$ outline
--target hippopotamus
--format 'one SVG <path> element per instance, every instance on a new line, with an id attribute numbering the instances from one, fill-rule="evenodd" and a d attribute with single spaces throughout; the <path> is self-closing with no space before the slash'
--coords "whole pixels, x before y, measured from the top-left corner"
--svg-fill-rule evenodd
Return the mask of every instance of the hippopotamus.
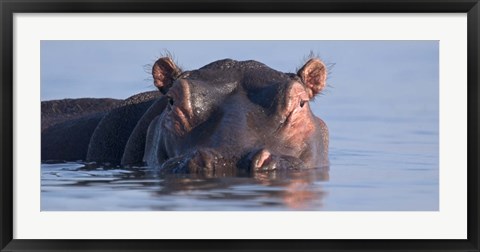
<path id="1" fill-rule="evenodd" d="M 310 102 L 326 87 L 327 71 L 326 65 L 319 58 L 311 58 L 295 73 L 286 73 L 275 70 L 258 61 L 237 61 L 230 59 L 218 60 L 195 70 L 183 71 L 168 57 L 162 57 L 153 64 L 152 71 L 153 83 L 158 90 L 155 95 L 138 95 L 115 107 L 100 120 L 91 135 L 86 156 L 77 158 L 89 161 L 118 163 L 124 166 L 137 165 L 145 165 L 154 169 L 175 173 L 185 173 L 222 172 L 235 170 L 252 171 L 267 171 L 283 169 L 303 169 L 329 166 L 328 151 L 329 135 L 327 125 L 311 111 Z M 42 132 L 42 141 L 49 141 Z M 44 156 L 42 148 L 42 159 L 46 159 L 48 152 Z"/>

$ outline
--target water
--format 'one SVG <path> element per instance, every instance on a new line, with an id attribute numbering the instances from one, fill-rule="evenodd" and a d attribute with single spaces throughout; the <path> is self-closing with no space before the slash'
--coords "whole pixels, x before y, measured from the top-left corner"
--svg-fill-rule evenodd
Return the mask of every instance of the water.
<path id="1" fill-rule="evenodd" d="M 209 178 L 192 175 L 173 175 L 159 176 L 142 168 L 129 170 L 119 169 L 89 168 L 83 164 L 75 163 L 65 163 L 61 164 L 42 164 L 42 210 L 275 210 L 298 209 L 318 209 L 322 208 L 325 192 L 321 187 L 328 175 L 324 170 L 314 170 L 284 174 L 276 172 L 258 174 L 253 177 L 235 177 Z"/>
<path id="2" fill-rule="evenodd" d="M 217 210 L 256 211 L 301 210 L 351 211 L 365 210 L 374 211 L 425 210 L 434 211 L 438 210 L 438 112 L 433 108 L 418 106 L 418 102 L 406 101 L 399 101 L 401 106 L 393 99 L 386 97 L 373 102 L 363 101 L 358 105 L 354 97 L 344 97 L 343 102 L 328 103 L 321 101 L 312 106 L 315 113 L 323 116 L 329 127 L 330 133 L 330 169 L 320 169 L 292 172 L 270 172 L 241 177 L 203 177 L 192 175 L 160 175 L 144 167 L 132 169 L 98 167 L 81 163 L 42 164 L 42 181 L 41 207 L 42 211 L 55 210 L 96 210 L 149 211 L 180 210 L 200 211 Z M 385 101 L 384 106 L 376 106 L 381 100 Z"/>

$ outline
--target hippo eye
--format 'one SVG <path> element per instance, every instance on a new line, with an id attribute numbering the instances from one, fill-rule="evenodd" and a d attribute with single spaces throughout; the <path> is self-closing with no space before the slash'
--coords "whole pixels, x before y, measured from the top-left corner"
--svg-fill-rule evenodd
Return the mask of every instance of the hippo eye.
<path id="1" fill-rule="evenodd" d="M 304 106 L 306 102 L 305 100 L 301 100 L 300 103 L 300 107 L 304 107 Z"/>
<path id="2" fill-rule="evenodd" d="M 172 107 L 174 103 L 174 102 L 173 98 L 169 96 L 167 96 L 168 102 Z"/>

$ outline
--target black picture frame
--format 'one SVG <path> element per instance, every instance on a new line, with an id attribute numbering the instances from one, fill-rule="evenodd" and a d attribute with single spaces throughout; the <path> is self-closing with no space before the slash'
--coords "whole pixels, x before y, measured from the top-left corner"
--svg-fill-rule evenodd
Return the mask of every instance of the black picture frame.
<path id="1" fill-rule="evenodd" d="M 479 19 L 480 5 L 478 0 L 382 0 L 301 0 L 297 1 L 289 0 L 197 0 L 121 0 L 117 1 L 103 0 L 16 0 L 0 0 L 1 16 L 1 49 L 0 74 L 2 81 L 0 88 L 1 97 L 0 108 L 1 113 L 0 190 L 0 220 L 1 226 L 0 251 L 132 251 L 351 251 L 362 250 L 366 251 L 379 250 L 420 251 L 479 251 L 479 175 L 478 171 L 479 163 L 478 147 L 479 131 L 478 119 L 479 79 Z M 85 12 L 106 13 L 207 13 L 310 13 L 314 12 L 331 13 L 429 13 L 433 12 L 454 13 L 468 13 L 468 154 L 468 231 L 468 239 L 464 240 L 251 240 L 240 239 L 236 240 L 27 240 L 13 239 L 13 144 L 13 68 L 13 13 L 81 13 Z"/>

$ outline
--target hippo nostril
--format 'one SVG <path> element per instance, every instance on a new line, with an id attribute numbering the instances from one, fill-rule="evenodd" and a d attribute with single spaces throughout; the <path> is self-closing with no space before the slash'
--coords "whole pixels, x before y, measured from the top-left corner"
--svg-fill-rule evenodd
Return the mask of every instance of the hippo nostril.
<path id="1" fill-rule="evenodd" d="M 250 166 L 251 169 L 254 170 L 265 169 L 263 170 L 275 169 L 275 165 L 271 166 L 272 158 L 271 154 L 267 149 L 263 149 L 259 151 L 252 157 L 252 162 Z"/>

